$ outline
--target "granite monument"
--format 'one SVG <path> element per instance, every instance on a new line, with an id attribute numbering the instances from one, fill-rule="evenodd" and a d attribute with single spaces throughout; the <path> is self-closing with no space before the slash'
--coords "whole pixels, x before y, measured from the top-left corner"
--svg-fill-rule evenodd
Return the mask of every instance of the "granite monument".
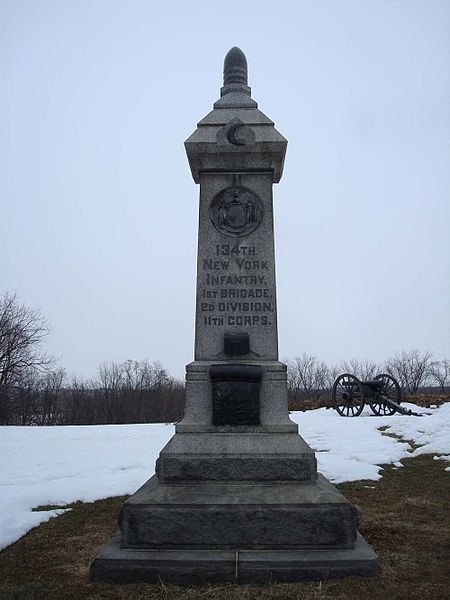
<path id="1" fill-rule="evenodd" d="M 278 361 L 277 319 L 272 186 L 282 177 L 287 142 L 270 119 L 259 110 L 247 82 L 247 61 L 240 48 L 231 48 L 225 59 L 223 88 L 211 112 L 199 122 L 196 131 L 184 142 L 194 182 L 200 185 L 195 348 L 194 361 L 187 366 L 185 414 L 174 435 L 158 456 L 155 475 L 124 503 L 119 517 L 120 533 L 99 552 L 90 569 L 93 579 L 118 581 L 157 580 L 192 583 L 198 581 L 265 581 L 375 574 L 378 569 L 378 557 L 357 531 L 357 510 L 318 472 L 315 454 L 298 433 L 298 427 L 289 419 L 286 380 L 286 365 Z"/>

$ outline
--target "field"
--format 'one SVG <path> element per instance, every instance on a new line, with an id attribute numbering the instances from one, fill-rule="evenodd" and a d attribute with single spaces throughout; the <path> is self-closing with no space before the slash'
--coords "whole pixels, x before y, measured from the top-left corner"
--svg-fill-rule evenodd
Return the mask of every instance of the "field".
<path id="1" fill-rule="evenodd" d="M 117 529 L 117 514 L 125 496 L 90 502 L 78 502 L 67 505 L 71 510 L 40 525 L 0 553 L 0 600 L 131 599 L 180 599 L 195 600 L 208 597 L 214 600 L 275 599 L 394 599 L 398 598 L 427 600 L 448 598 L 450 586 L 449 557 L 449 484 L 448 461 L 434 459 L 435 454 L 422 454 L 412 439 L 403 437 L 383 426 L 383 435 L 373 439 L 378 453 L 382 450 L 384 441 L 393 443 L 385 451 L 404 449 L 400 469 L 398 459 L 383 466 L 382 477 L 337 484 L 351 502 L 359 508 L 360 531 L 380 556 L 381 573 L 375 578 L 349 578 L 319 582 L 273 583 L 260 586 L 232 584 L 198 586 L 189 588 L 173 586 L 164 581 L 154 584 L 113 585 L 89 582 L 89 566 L 98 550 Z M 369 443 L 369 429 L 375 434 L 374 425 L 384 420 L 369 418 L 360 421 L 336 419 L 333 412 L 320 413 L 320 426 L 315 433 L 312 422 L 308 428 L 306 413 L 298 418 L 318 450 L 324 429 L 331 433 L 338 427 L 347 428 L 336 434 L 340 444 L 356 431 Z M 412 421 L 407 417 L 386 421 L 400 428 L 415 427 L 419 435 L 435 444 L 438 434 L 436 426 L 444 418 L 443 407 L 433 416 Z M 338 452 L 338 447 L 329 445 L 332 438 L 329 432 L 325 437 L 331 454 Z M 427 423 L 434 423 L 430 429 L 432 436 L 420 433 Z M 36 510 L 45 511 L 62 507 L 58 505 L 39 506 Z M 322 450 L 318 455 L 323 461 L 328 456 Z M 447 438 L 444 427 L 441 432 L 441 442 Z M 307 415 L 313 420 L 315 410 Z"/>
<path id="2" fill-rule="evenodd" d="M 97 550 L 116 529 L 116 516 L 125 496 L 86 504 L 79 503 L 72 505 L 72 510 L 40 526 L 0 554 L 0 596 L 1 600 L 100 599 L 172 599 L 194 600 L 205 598 L 214 600 L 275 599 L 321 600 L 330 599 L 444 599 L 449 597 L 450 581 L 448 562 L 450 554 L 449 531 L 449 484 L 444 462 L 423 454 L 419 458 L 403 459 L 404 469 L 394 469 L 387 466 L 380 482 L 362 481 L 338 485 L 344 493 L 360 509 L 360 530 L 380 555 L 382 572 L 376 578 L 349 578 L 324 582 L 302 582 L 295 584 L 270 584 L 258 586 L 232 584 L 186 588 L 172 586 L 162 581 L 155 585 L 140 584 L 122 586 L 96 583 L 88 581 L 89 565 Z"/>

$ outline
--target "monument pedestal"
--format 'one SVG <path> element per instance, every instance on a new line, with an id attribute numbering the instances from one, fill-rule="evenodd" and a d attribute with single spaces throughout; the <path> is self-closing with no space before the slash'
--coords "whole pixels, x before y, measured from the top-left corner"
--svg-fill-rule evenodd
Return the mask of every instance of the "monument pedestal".
<path id="1" fill-rule="evenodd" d="M 268 363 L 261 384 L 261 425 L 212 426 L 210 415 L 211 382 L 207 378 L 210 362 L 188 364 L 186 416 L 176 427 L 176 433 L 160 453 L 155 475 L 124 503 L 119 517 L 120 533 L 100 551 L 91 567 L 92 579 L 120 582 L 165 580 L 177 583 L 191 583 L 204 581 L 253 582 L 321 579 L 351 575 L 375 575 L 378 570 L 378 557 L 357 531 L 357 511 L 325 477 L 317 473 L 315 453 L 298 434 L 296 424 L 289 420 L 287 408 L 286 367 L 281 363 Z M 272 412 L 268 409 L 278 402 L 285 410 Z"/>
<path id="2" fill-rule="evenodd" d="M 322 476 L 312 485 L 282 482 L 266 484 L 258 482 L 218 482 L 214 484 L 207 482 L 178 485 L 160 483 L 155 475 L 124 504 L 119 518 L 122 548 L 171 549 L 203 549 L 214 548 L 238 550 L 253 549 L 351 549 L 357 537 L 357 510 Z"/>
<path id="3" fill-rule="evenodd" d="M 187 484 L 163 484 L 154 476 L 124 504 L 119 519 L 121 533 L 100 551 L 91 567 L 91 578 L 118 582 L 163 580 L 177 583 L 191 583 L 205 581 L 235 581 L 239 582 L 292 581 L 303 579 L 322 579 L 352 575 L 375 575 L 378 570 L 378 557 L 357 531 L 357 511 L 321 474 L 315 483 L 198 482 Z"/>
<path id="4" fill-rule="evenodd" d="M 201 581 L 293 581 L 306 578 L 322 579 L 347 575 L 374 575 L 378 569 L 378 557 L 357 532 L 357 510 L 322 475 L 318 475 L 314 452 L 298 434 L 298 426 L 289 419 L 285 365 L 278 360 L 272 185 L 281 179 L 287 142 L 250 96 L 245 56 L 234 47 L 226 56 L 221 97 L 185 144 L 194 180 L 200 184 L 199 241 L 198 249 L 195 360 L 187 366 L 185 416 L 156 462 L 156 474 L 123 504 L 119 520 L 120 534 L 102 549 L 91 566 L 91 578 L 121 582 L 166 580 L 186 584 Z"/>
<path id="5" fill-rule="evenodd" d="M 213 425 L 211 415 L 212 382 L 209 374 L 212 365 L 227 366 L 227 362 L 196 361 L 187 365 L 185 415 L 183 421 L 176 425 L 176 434 L 162 450 L 156 466 L 157 477 L 163 482 L 169 483 L 199 481 L 311 481 L 317 478 L 316 461 L 313 451 L 298 434 L 298 426 L 289 419 L 287 408 L 286 365 L 277 361 L 260 362 L 248 360 L 240 362 L 238 366 L 261 368 L 261 382 L 259 388 L 258 425 Z M 238 404 L 244 404 L 241 414 L 245 417 L 245 405 L 239 391 Z"/>

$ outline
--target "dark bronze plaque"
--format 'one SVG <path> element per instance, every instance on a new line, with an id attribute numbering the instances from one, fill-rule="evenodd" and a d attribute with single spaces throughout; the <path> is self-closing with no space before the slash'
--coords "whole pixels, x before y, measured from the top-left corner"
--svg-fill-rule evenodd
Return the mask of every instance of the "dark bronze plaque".
<path id="1" fill-rule="evenodd" d="M 213 407 L 213 425 L 260 425 L 260 408 L 259 395 L 262 370 L 260 366 L 238 365 L 211 365 L 210 370 L 212 385 Z"/>
<path id="2" fill-rule="evenodd" d="M 263 210 L 262 203 L 260 199 L 255 193 L 248 189 L 240 186 L 234 186 L 226 189 L 217 194 L 212 201 L 210 207 L 210 217 L 212 222 L 217 230 L 222 233 L 229 236 L 240 236 L 249 234 L 257 228 L 262 220 Z"/>

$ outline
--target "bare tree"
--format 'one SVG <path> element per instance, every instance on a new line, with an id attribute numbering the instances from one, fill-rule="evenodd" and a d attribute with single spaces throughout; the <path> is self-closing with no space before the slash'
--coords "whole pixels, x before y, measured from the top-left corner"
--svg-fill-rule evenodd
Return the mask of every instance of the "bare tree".
<path id="1" fill-rule="evenodd" d="M 140 361 L 128 360 L 122 363 L 103 363 L 99 370 L 100 380 L 95 387 L 94 395 L 98 422 L 103 423 L 154 422 L 180 420 L 184 405 L 184 387 L 177 382 L 171 377 L 160 363 L 146 360 Z"/>
<path id="2" fill-rule="evenodd" d="M 81 424 L 94 423 L 94 418 L 91 399 L 93 386 L 89 387 L 89 383 L 82 378 L 73 375 L 68 385 L 65 389 L 63 395 L 63 423 L 76 425 Z"/>
<path id="3" fill-rule="evenodd" d="M 6 292 L 0 300 L 0 424 L 7 423 L 9 418 L 10 399 L 8 390 L 20 381 L 21 377 L 31 370 L 40 371 L 48 369 L 54 360 L 43 350 L 42 346 L 49 333 L 49 325 L 39 311 L 21 304 L 16 294 Z"/>
<path id="4" fill-rule="evenodd" d="M 416 394 L 419 388 L 423 386 L 431 375 L 432 355 L 430 352 L 421 352 L 416 349 L 409 351 L 403 351 L 399 354 L 395 355 L 388 360 L 385 366 L 386 371 L 398 380 L 402 388 L 410 394 Z"/>
<path id="5" fill-rule="evenodd" d="M 444 393 L 446 387 L 450 384 L 450 360 L 445 359 L 441 361 L 435 361 L 431 363 L 431 367 L 430 372 L 431 377 L 440 387 Z"/>
<path id="6" fill-rule="evenodd" d="M 30 369 L 22 374 L 19 382 L 9 388 L 10 409 L 8 422 L 24 426 L 29 425 L 33 423 L 33 417 L 38 393 L 39 383 L 39 374 L 35 369 Z"/>
<path id="7" fill-rule="evenodd" d="M 329 370 L 326 364 L 315 357 L 304 352 L 301 357 L 295 357 L 292 361 L 288 361 L 288 387 L 290 394 L 293 399 L 297 399 L 301 398 L 308 399 L 320 399 L 328 386 L 329 376 Z"/>
<path id="8" fill-rule="evenodd" d="M 342 369 L 341 364 L 334 364 L 329 367 L 328 386 L 327 386 L 329 390 L 331 390 L 337 377 L 343 372 Z"/>
<path id="9" fill-rule="evenodd" d="M 377 374 L 381 372 L 381 368 L 376 363 L 371 360 L 366 358 L 360 359 L 353 358 L 348 361 L 342 361 L 339 366 L 340 372 L 343 373 L 350 373 L 355 375 L 358 379 L 363 380 L 370 380 L 374 378 Z"/>
<path id="10" fill-rule="evenodd" d="M 39 379 L 38 393 L 33 414 L 33 422 L 37 425 L 55 425 L 60 423 L 62 414 L 62 406 L 63 386 L 66 375 L 64 369 L 60 368 L 59 369 L 42 374 Z"/>
<path id="11" fill-rule="evenodd" d="M 118 423 L 122 422 L 122 413 L 120 399 L 123 382 L 123 370 L 120 364 L 111 361 L 110 363 L 104 362 L 99 368 L 100 383 L 99 388 L 100 395 L 99 400 L 100 409 L 102 414 L 100 419 L 100 423 Z"/>

